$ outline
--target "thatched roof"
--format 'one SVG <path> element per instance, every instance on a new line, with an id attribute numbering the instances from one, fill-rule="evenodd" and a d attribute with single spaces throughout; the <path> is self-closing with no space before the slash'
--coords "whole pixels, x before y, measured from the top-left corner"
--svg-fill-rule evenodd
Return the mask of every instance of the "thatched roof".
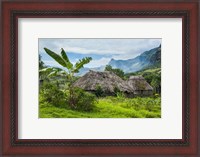
<path id="1" fill-rule="evenodd" d="M 106 92 L 110 92 L 113 93 L 115 88 L 117 87 L 120 91 L 125 92 L 131 93 L 132 92 L 130 88 L 125 81 L 120 78 L 120 77 L 116 75 L 112 72 L 107 71 L 103 72 L 99 72 L 93 71 L 90 70 L 90 71 L 76 81 L 73 85 L 73 86 L 82 88 L 83 89 L 89 91 L 95 91 L 97 87 L 97 86 L 101 86 L 102 90 Z"/>
<path id="2" fill-rule="evenodd" d="M 101 86 L 102 90 L 105 92 L 107 92 L 114 93 L 114 89 L 117 88 L 121 91 L 123 92 L 130 93 L 134 93 L 134 91 L 139 90 L 153 90 L 153 89 L 146 81 L 142 76 L 131 76 L 129 80 L 126 81 L 122 79 L 118 76 L 112 72 L 108 71 L 102 72 L 91 71 L 90 69 L 90 71 L 76 81 L 73 85 L 73 86 L 81 88 L 88 91 L 95 91 L 97 88 L 97 86 Z"/>
<path id="3" fill-rule="evenodd" d="M 146 81 L 141 75 L 137 76 L 130 76 L 129 81 L 128 79 L 127 83 L 134 91 L 139 90 L 146 90 L 144 91 L 149 90 L 153 90 L 153 89 Z"/>

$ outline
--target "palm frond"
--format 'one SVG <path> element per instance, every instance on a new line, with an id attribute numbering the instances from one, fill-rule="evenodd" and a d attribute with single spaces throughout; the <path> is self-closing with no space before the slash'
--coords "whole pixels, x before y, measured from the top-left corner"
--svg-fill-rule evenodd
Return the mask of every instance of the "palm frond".
<path id="1" fill-rule="evenodd" d="M 81 59 L 76 63 L 74 68 L 73 71 L 74 73 L 78 73 L 81 68 L 84 67 L 85 64 L 89 63 L 92 59 L 91 57 L 86 57 L 82 59 Z"/>
<path id="2" fill-rule="evenodd" d="M 52 70 L 61 71 L 65 71 L 63 69 L 56 67 L 52 67 Z"/>
<path id="3" fill-rule="evenodd" d="M 44 75 L 43 74 L 47 76 L 48 77 L 52 77 L 57 75 L 64 76 L 62 75 L 67 75 L 66 71 L 60 68 L 56 67 L 50 67 L 46 68 L 39 70 L 40 75 Z"/>
<path id="4" fill-rule="evenodd" d="M 52 77 L 57 75 L 58 72 L 57 71 L 53 71 L 47 75 L 49 76 L 47 77 Z"/>
<path id="5" fill-rule="evenodd" d="M 61 55 L 63 59 L 64 60 L 66 65 L 68 69 L 72 69 L 73 65 L 70 61 L 67 55 L 66 54 L 66 53 L 62 47 L 61 50 Z"/>
<path id="6" fill-rule="evenodd" d="M 51 71 L 53 69 L 50 67 L 46 67 L 48 68 L 44 68 L 40 70 L 39 69 L 39 73 L 46 73 Z"/>
<path id="7" fill-rule="evenodd" d="M 61 56 L 50 50 L 46 48 L 44 48 L 44 49 L 49 56 L 50 56 L 61 65 L 64 67 L 67 67 L 65 63 L 65 62 Z"/>

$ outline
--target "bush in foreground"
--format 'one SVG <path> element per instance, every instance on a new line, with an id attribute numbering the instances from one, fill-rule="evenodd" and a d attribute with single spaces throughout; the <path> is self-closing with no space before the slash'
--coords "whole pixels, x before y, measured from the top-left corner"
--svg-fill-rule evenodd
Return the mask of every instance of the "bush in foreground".
<path id="1" fill-rule="evenodd" d="M 70 108 L 81 111 L 92 111 L 94 109 L 95 103 L 97 100 L 96 96 L 93 94 L 86 92 L 83 90 L 79 88 L 75 88 L 74 90 L 73 97 L 74 95 L 73 100 L 75 101 L 74 104 L 76 105 Z M 70 100 L 69 99 L 69 95 L 70 97 L 69 93 L 67 94 L 68 104 Z"/>
<path id="2" fill-rule="evenodd" d="M 70 108 L 74 110 L 85 111 L 90 111 L 94 109 L 95 103 L 97 100 L 96 96 L 83 90 L 79 88 L 74 88 L 73 99 L 74 103 L 73 101 L 74 106 L 71 106 L 70 103 L 71 99 L 69 92 L 69 90 L 63 91 L 57 88 L 56 84 L 48 82 L 47 82 L 43 84 L 40 89 L 40 103 L 45 102 L 46 102 L 56 107 L 63 108 Z"/>
<path id="3" fill-rule="evenodd" d="M 40 101 L 47 102 L 56 107 L 64 107 L 65 109 L 66 105 L 66 98 L 65 93 L 61 90 L 58 89 L 56 84 L 55 83 L 43 82 L 45 83 L 41 86 L 40 91 Z"/>

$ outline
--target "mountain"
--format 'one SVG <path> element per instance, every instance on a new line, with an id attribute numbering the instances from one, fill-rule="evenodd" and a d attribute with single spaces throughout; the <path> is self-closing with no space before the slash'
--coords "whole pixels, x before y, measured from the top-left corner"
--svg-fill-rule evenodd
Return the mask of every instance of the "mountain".
<path id="1" fill-rule="evenodd" d="M 118 68 L 122 70 L 126 73 L 130 73 L 138 71 L 144 69 L 149 68 L 153 68 L 155 67 L 160 68 L 161 64 L 161 44 L 160 46 L 144 52 L 138 56 L 132 59 L 124 60 L 117 60 L 111 59 L 109 63 L 108 64 L 112 66 L 114 68 Z M 78 76 L 82 76 L 91 70 L 96 71 L 104 71 L 105 67 L 106 66 L 99 66 L 101 67 L 89 68 L 84 68 L 80 69 L 80 72 L 76 75 Z"/>
<path id="2" fill-rule="evenodd" d="M 82 76 L 91 70 L 96 71 L 100 71 L 100 72 L 104 71 L 105 67 L 106 66 L 99 66 L 101 67 L 89 68 L 85 67 L 80 69 L 78 74 L 75 75 L 78 76 Z"/>
<path id="3" fill-rule="evenodd" d="M 112 66 L 113 68 L 117 68 L 121 69 L 126 73 L 135 72 L 148 67 L 160 67 L 161 63 L 161 44 L 160 46 L 152 49 L 148 51 L 143 52 L 142 54 L 132 59 L 124 60 L 117 60 L 111 59 L 111 60 L 108 64 Z"/>

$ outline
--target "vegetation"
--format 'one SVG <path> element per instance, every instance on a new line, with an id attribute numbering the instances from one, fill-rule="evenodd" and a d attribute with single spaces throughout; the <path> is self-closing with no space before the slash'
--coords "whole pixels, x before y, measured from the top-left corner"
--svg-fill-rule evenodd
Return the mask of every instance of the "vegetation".
<path id="1" fill-rule="evenodd" d="M 85 112 L 78 110 L 73 110 L 69 108 L 65 108 L 55 107 L 55 105 L 52 105 L 44 101 L 40 101 L 40 109 L 39 116 L 42 118 L 160 118 L 161 116 L 161 110 L 160 101 L 161 101 L 160 97 L 155 97 L 153 98 L 147 97 L 139 98 L 141 97 L 133 98 L 127 98 L 119 96 L 117 97 L 110 96 L 108 97 L 99 98 L 95 103 L 92 110 Z"/>
<path id="2" fill-rule="evenodd" d="M 40 93 L 40 103 L 47 102 L 52 105 L 56 107 L 59 107 L 66 108 L 66 103 L 67 101 L 65 93 L 61 90 L 60 91 L 56 83 L 54 83 L 46 82 L 46 81 L 41 85 L 39 95 Z"/>
<path id="3" fill-rule="evenodd" d="M 115 69 L 111 67 L 113 66 L 109 65 L 106 65 L 105 70 L 106 71 L 110 71 L 114 73 L 118 76 L 122 78 L 123 79 L 124 78 L 124 74 L 123 70 L 119 69 Z"/>
<path id="4" fill-rule="evenodd" d="M 102 87 L 98 84 L 96 87 L 95 95 L 98 97 L 100 97 L 104 96 L 104 93 Z"/>
<path id="5" fill-rule="evenodd" d="M 125 78 L 128 78 L 133 75 L 142 75 L 149 84 L 153 87 L 154 91 L 154 93 L 162 94 L 161 93 L 161 68 L 159 67 L 160 68 L 154 67 L 153 68 L 151 67 L 149 68 L 148 68 L 141 70 L 137 72 L 125 74 Z"/>
<path id="6" fill-rule="evenodd" d="M 94 105 L 97 100 L 96 96 L 95 95 L 88 92 L 86 92 L 83 90 L 79 88 L 74 88 L 73 92 L 74 91 L 73 95 L 74 93 L 74 101 L 75 101 L 74 103 L 76 104 L 76 108 L 75 109 L 79 111 L 91 111 L 93 110 L 95 105 Z M 69 105 L 70 103 L 70 96 L 67 96 L 68 100 L 69 101 L 67 101 Z M 69 92 L 66 94 L 70 94 Z"/>
<path id="7" fill-rule="evenodd" d="M 157 118 L 161 117 L 161 99 L 159 94 L 149 97 L 141 97 L 129 98 L 125 97 L 124 93 L 120 92 L 119 88 L 115 87 L 114 92 L 115 96 L 106 96 L 102 89 L 100 85 L 96 85 L 96 90 L 94 94 L 85 91 L 79 88 L 73 86 L 74 81 L 78 79 L 75 75 L 85 64 L 89 63 L 92 59 L 91 57 L 87 57 L 80 60 L 73 65 L 70 61 L 65 51 L 61 48 L 61 54 L 59 55 L 52 51 L 44 47 L 45 52 L 50 56 L 64 68 L 48 67 L 41 61 L 41 56 L 39 56 L 39 72 L 40 80 L 44 80 L 40 85 L 39 96 L 39 117 L 42 118 Z M 105 70 L 114 72 L 117 75 L 122 78 L 128 78 L 132 75 L 141 75 L 156 89 L 154 93 L 159 93 L 160 83 L 160 68 L 152 69 L 146 69 L 139 71 L 135 73 L 125 74 L 122 70 L 118 69 L 113 69 L 112 66 L 107 65 Z M 142 84 L 137 84 L 142 87 Z"/>
<path id="8" fill-rule="evenodd" d="M 78 96 L 76 94 L 74 87 L 73 88 L 72 84 L 74 81 L 74 74 L 79 72 L 79 71 L 85 64 L 89 63 L 92 59 L 91 57 L 87 57 L 80 60 L 73 65 L 70 61 L 66 53 L 62 47 L 61 50 L 61 54 L 59 55 L 56 53 L 46 48 L 44 48 L 44 49 L 48 55 L 52 57 L 55 61 L 65 68 L 67 68 L 68 72 L 64 70 L 56 68 L 51 68 L 51 73 L 48 75 L 57 75 L 58 72 L 61 72 L 65 74 L 68 80 L 68 88 L 69 92 L 68 97 L 69 104 L 71 108 L 75 109 L 79 108 L 78 105 L 77 100 Z"/>
<path id="9" fill-rule="evenodd" d="M 41 58 L 42 58 L 40 54 L 39 56 L 39 69 L 43 69 L 45 67 L 44 63 Z"/>

